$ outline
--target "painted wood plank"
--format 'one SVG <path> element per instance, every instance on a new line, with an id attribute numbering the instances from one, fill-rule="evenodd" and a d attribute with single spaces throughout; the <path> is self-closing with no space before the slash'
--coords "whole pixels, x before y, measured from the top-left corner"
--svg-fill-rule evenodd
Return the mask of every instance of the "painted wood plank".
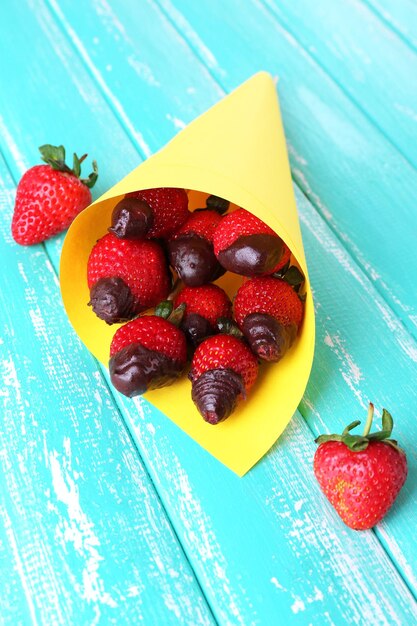
<path id="1" fill-rule="evenodd" d="M 373 8 L 380 17 L 384 19 L 389 26 L 403 37 L 406 42 L 417 51 L 417 8 L 416 3 L 411 0 L 365 0 L 367 5 Z"/>
<path id="2" fill-rule="evenodd" d="M 206 547 L 206 552 L 211 548 L 207 544 L 209 538 L 217 548 L 216 555 L 212 557 L 211 569 L 204 568 L 205 581 L 207 586 L 211 585 L 211 590 L 213 595 L 217 600 L 218 611 L 227 609 L 230 612 L 225 615 L 232 615 L 237 602 L 244 607 L 246 618 L 248 609 L 246 598 L 237 597 L 232 593 L 233 586 L 230 581 L 240 580 L 242 570 L 253 572 L 255 563 L 260 563 L 271 562 L 265 559 L 265 546 L 271 545 L 272 538 L 267 534 L 264 538 L 265 528 L 261 534 L 262 539 L 257 539 L 255 547 L 255 551 L 259 559 L 254 562 L 253 550 L 247 558 L 247 562 L 243 560 L 244 555 L 239 554 L 239 559 L 238 568 L 240 573 L 238 575 L 229 564 L 236 559 L 236 551 L 238 548 L 242 552 L 241 546 L 236 546 L 236 524 L 224 525 L 224 518 L 214 529 L 212 525 L 212 518 L 220 519 L 223 510 L 218 511 L 219 503 L 219 484 L 223 487 L 221 493 L 227 493 L 228 500 L 232 496 L 232 501 L 229 507 L 239 511 L 239 518 L 246 517 L 252 521 L 258 517 L 250 512 L 253 503 L 246 492 L 238 497 L 234 494 L 237 490 L 236 484 L 229 482 L 230 476 L 225 476 L 221 473 L 221 469 L 216 463 L 214 468 L 210 465 L 206 468 L 204 457 L 195 446 L 172 426 L 162 418 L 161 427 L 164 436 L 168 432 L 166 448 L 162 444 L 159 438 L 152 448 L 146 437 L 147 431 L 151 437 L 155 439 L 156 433 L 155 421 L 158 416 L 153 413 L 147 417 L 147 421 L 143 425 L 143 429 L 137 439 L 138 445 L 142 447 L 144 456 L 149 455 L 149 462 L 154 471 L 153 475 L 155 481 L 160 481 L 164 487 L 163 496 L 172 498 L 172 506 L 177 508 L 177 514 L 176 519 L 179 520 L 177 526 L 178 532 L 185 533 L 184 537 L 189 553 L 193 548 L 193 542 L 195 543 L 194 550 L 201 545 Z M 208 530 L 206 527 L 204 536 L 201 536 L 201 514 L 189 520 L 190 508 L 189 506 L 181 516 L 181 507 L 185 506 L 183 499 L 178 503 L 179 496 L 178 489 L 178 483 L 182 485 L 183 489 L 188 494 L 190 490 L 185 489 L 184 484 L 184 477 L 190 476 L 193 466 L 194 468 L 194 479 L 192 483 L 199 499 L 203 493 L 207 499 L 209 497 L 205 495 L 208 491 L 211 496 L 211 507 L 205 504 L 204 507 L 195 505 L 191 506 L 191 510 L 197 509 L 198 513 L 205 512 L 211 512 L 207 516 L 207 522 Z M 228 565 L 228 586 L 226 592 L 227 594 L 223 605 L 219 601 L 219 587 L 215 584 L 216 578 L 215 574 L 218 570 L 219 554 L 220 550 L 224 551 L 228 550 L 228 558 L 222 561 Z M 183 457 L 184 450 L 186 452 L 185 457 L 188 463 L 192 466 L 185 472 L 181 472 L 181 480 L 172 481 L 172 461 L 169 459 L 174 459 L 182 466 L 184 462 Z M 228 541 L 215 542 L 215 538 L 219 536 L 219 532 L 227 533 Z M 204 559 L 205 552 L 196 552 L 196 559 L 198 563 L 205 562 Z M 267 590 L 262 597 L 263 604 L 262 611 L 267 603 L 271 601 Z M 170 441 L 171 440 L 180 442 L 174 456 Z M 159 467 L 155 462 L 155 451 L 158 449 L 162 458 L 158 459 Z M 211 477 L 208 484 L 203 484 L 201 474 Z M 304 599 L 303 604 L 309 606 L 312 602 L 308 603 L 308 595 L 303 595 L 299 597 Z M 290 616 L 294 612 L 292 609 L 293 604 L 287 605 L 286 610 Z M 138 419 L 138 416 L 129 409 L 130 419 Z M 287 453 L 285 447 L 279 448 L 284 457 Z M 261 518 L 270 514 L 270 512 L 258 513 Z M 311 558 L 311 562 L 317 557 L 304 555 L 305 559 Z M 290 536 L 287 528 L 286 542 L 280 542 L 284 544 L 288 541 Z M 253 525 L 249 524 L 250 533 L 253 535 Z M 326 574 L 321 573 L 324 579 L 329 576 L 328 569 Z M 218 479 L 213 486 L 213 480 L 214 476 Z M 294 510 L 301 505 L 294 503 Z M 249 580 L 249 586 L 253 585 L 253 580 Z M 270 484 L 270 478 L 264 482 Z M 277 555 L 271 561 L 277 561 Z M 207 457 L 208 461 L 213 464 L 213 461 Z M 336 616 L 339 608 L 334 611 Z M 267 460 L 264 465 L 268 468 Z M 322 566 L 326 570 L 327 564 Z M 319 508 L 323 505 L 319 502 Z M 246 589 L 246 597 L 249 591 Z M 277 548 L 277 554 L 279 553 L 279 548 Z M 255 614 L 254 609 L 251 615 Z M 297 467 L 296 462 L 293 466 Z M 254 485 L 251 489 L 255 490 Z M 198 463 L 195 462 L 197 457 Z M 297 555 L 299 559 L 301 555 Z M 296 609 L 298 605 L 296 602 Z"/>
<path id="3" fill-rule="evenodd" d="M 1 527 L 0 532 L 1 556 L 0 578 L 2 618 L 9 624 L 172 623 L 214 623 L 205 599 L 167 518 L 159 499 L 93 359 L 86 353 L 70 328 L 61 304 L 57 279 L 43 247 L 21 248 L 11 240 L 10 227 L 14 185 L 0 162 L 1 236 L 0 254 L 3 271 L 0 277 L 0 341 L 3 419 L 0 434 L 1 487 L 0 492 Z M 33 117 L 26 116 L 23 149 L 28 143 Z M 80 95 L 68 89 L 65 93 L 73 106 Z M 113 119 L 113 134 L 121 133 Z M 23 154 L 17 158 L 17 168 L 23 161 Z M 48 128 L 49 120 L 46 116 L 44 130 Z M 34 93 L 40 87 L 33 82 Z M 9 149 L 16 151 L 16 142 Z M 127 151 L 130 143 L 124 139 Z"/>
<path id="4" fill-rule="evenodd" d="M 392 402 L 395 401 L 397 407 L 403 407 L 402 416 L 403 414 L 404 424 L 408 424 L 409 420 L 408 416 L 412 414 L 414 392 L 412 388 L 409 388 L 407 393 L 403 396 L 403 385 L 407 383 L 410 379 L 410 367 L 414 372 L 414 364 L 417 358 L 416 345 L 415 341 L 407 334 L 386 305 L 383 300 L 377 298 L 373 292 L 370 302 L 375 298 L 382 318 L 385 324 L 385 332 L 381 324 L 381 333 L 387 333 L 387 331 L 393 333 L 400 348 L 406 357 L 403 361 L 404 367 L 402 374 L 402 382 L 397 381 L 398 387 L 376 386 L 377 376 L 381 374 L 379 364 L 372 378 L 367 392 L 362 395 L 352 381 L 355 375 L 361 380 L 363 375 L 361 373 L 355 374 L 357 371 L 349 349 L 349 333 L 343 333 L 343 339 L 340 345 L 333 346 L 334 350 L 334 357 L 338 357 L 339 365 L 338 369 L 340 374 L 335 380 L 335 384 L 333 388 L 335 394 L 339 388 L 340 384 L 348 387 L 345 391 L 348 395 L 352 391 L 351 402 L 356 402 L 359 398 L 363 406 L 365 406 L 367 399 L 376 393 L 379 397 L 386 398 L 385 404 L 389 404 L 390 397 Z M 404 533 L 401 528 L 406 521 L 404 519 L 395 530 L 392 536 L 388 540 L 386 530 L 382 530 L 381 538 L 383 534 L 386 545 L 391 544 L 391 554 L 394 555 L 398 563 L 403 563 L 404 568 L 408 573 L 415 589 L 416 577 L 416 559 L 415 550 L 412 545 L 405 545 L 402 541 Z M 372 347 L 368 346 L 368 350 L 362 351 L 360 357 L 365 364 L 364 369 L 366 370 L 373 363 L 372 358 L 378 365 L 384 357 L 384 349 L 377 358 L 376 348 L 381 346 L 379 342 L 381 336 L 379 332 L 375 331 L 375 335 L 372 335 Z M 324 349 L 323 358 L 318 360 L 322 367 L 318 373 L 316 381 L 316 388 L 320 389 L 324 380 L 328 379 L 329 370 L 326 365 L 327 359 L 325 352 L 330 340 L 328 334 L 324 332 Z M 341 249 L 333 245 L 332 248 L 334 254 L 342 259 L 346 266 L 346 270 L 358 275 L 357 269 L 352 261 L 347 261 L 347 256 L 343 253 Z M 306 403 L 302 404 L 304 414 L 309 419 L 320 414 L 316 412 L 315 403 L 308 400 L 308 391 Z M 179 17 L 176 13 L 176 19 L 182 30 L 195 48 L 196 43 L 189 33 L 190 25 L 184 26 L 184 17 Z M 409 501 L 410 507 L 406 515 L 409 520 L 413 516 L 416 504 L 415 500 Z M 212 55 L 217 58 L 217 62 L 220 63 L 220 54 L 217 47 L 209 48 Z M 397 362 L 391 348 L 386 351 L 393 363 Z M 219 71 L 223 76 L 227 75 L 229 67 L 220 66 Z M 316 435 L 324 427 L 322 422 L 318 421 L 315 429 Z M 344 305 L 347 307 L 351 316 L 355 321 L 355 314 L 351 311 L 350 300 Z M 364 283 L 366 297 L 361 298 L 364 300 L 369 297 L 369 285 Z M 366 346 L 366 341 L 354 346 L 355 352 L 360 347 Z M 385 241 L 383 232 L 377 231 L 380 237 L 379 241 Z M 360 319 L 362 309 L 358 308 L 356 312 L 358 319 Z M 339 428 L 343 425 L 341 419 L 333 428 Z M 331 306 L 331 302 L 327 302 L 325 311 L 329 311 Z M 363 332 L 368 340 L 368 336 L 365 323 Z M 369 323 L 369 328 L 375 329 L 375 322 Z M 346 325 L 346 316 L 342 315 L 341 321 Z M 407 437 L 407 426 L 405 426 L 403 438 Z M 318 395 L 323 399 L 324 404 L 327 400 L 327 396 Z M 238 32 L 245 32 L 241 24 Z M 405 555 L 411 555 L 409 563 Z M 354 338 L 358 339 L 357 331 L 355 331 Z M 211 29 L 208 21 L 207 32 Z M 347 406 L 346 399 L 343 402 L 343 406 Z M 228 42 L 233 36 L 229 33 Z M 359 273 L 361 282 L 364 277 Z M 336 281 L 336 285 L 345 283 Z M 345 367 L 339 366 L 341 361 Z M 346 293 L 350 293 L 350 286 Z M 349 375 L 349 367 L 352 368 Z M 335 332 L 337 337 L 337 326 Z M 323 257 L 319 255 L 319 260 Z M 313 374 L 317 370 L 313 369 Z M 309 390 L 312 383 L 310 381 Z M 324 267 L 328 268 L 325 263 Z M 388 388 L 390 391 L 387 395 Z"/>
<path id="5" fill-rule="evenodd" d="M 373 283 L 413 334 L 417 337 L 417 296 L 409 278 L 417 272 L 417 256 L 414 250 L 414 233 L 417 228 L 417 216 L 413 206 L 414 189 L 417 183 L 417 173 L 357 108 L 343 92 L 289 33 L 274 18 L 266 7 L 256 0 L 245 3 L 245 11 L 241 11 L 239 0 L 231 0 L 228 11 L 224 12 L 221 2 L 211 2 L 202 13 L 196 3 L 189 3 L 185 0 L 157 0 L 165 13 L 204 63 L 208 55 L 215 60 L 210 67 L 211 73 L 225 90 L 229 91 L 254 72 L 264 69 L 279 77 L 279 94 L 294 179 L 330 225 L 344 245 L 358 261 Z M 406 267 L 411 272 L 407 275 L 399 274 L 397 267 Z"/>
<path id="6" fill-rule="evenodd" d="M 12 197 L 10 179 L 3 180 L 4 164 L 0 163 L 1 197 L 8 200 L 2 207 L 1 244 L 1 264 L 8 269 L 0 276 L 1 364 L 3 424 L 0 436 L 2 487 L 0 495 L 1 539 L 3 558 L 0 571 L 2 616 L 10 623 L 56 624 L 135 623 L 143 620 L 148 623 L 213 623 L 207 606 L 150 481 L 92 358 L 83 349 L 71 330 L 60 303 L 56 276 L 42 247 L 21 249 L 12 241 L 9 230 Z M 19 587 L 7 583 L 9 574 L 18 573 Z"/>
<path id="7" fill-rule="evenodd" d="M 348 0 L 342 3 L 337 3 L 327 0 L 321 2 L 311 10 L 311 4 L 304 0 L 295 3 L 289 1 L 263 0 L 267 6 L 281 23 L 340 86 L 359 107 L 412 164 L 417 168 L 417 157 L 415 147 L 417 140 L 417 91 L 414 78 L 417 65 L 417 54 L 402 39 L 398 37 L 366 6 L 359 0 Z"/>

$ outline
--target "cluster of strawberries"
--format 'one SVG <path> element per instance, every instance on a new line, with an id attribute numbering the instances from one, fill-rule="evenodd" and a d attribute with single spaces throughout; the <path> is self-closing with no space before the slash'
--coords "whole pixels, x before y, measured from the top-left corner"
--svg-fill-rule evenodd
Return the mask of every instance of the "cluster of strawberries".
<path id="1" fill-rule="evenodd" d="M 298 269 L 289 265 L 290 251 L 276 234 L 261 221 L 241 208 L 223 217 L 229 206 L 229 202 L 214 196 L 207 197 L 206 208 L 189 213 L 185 190 L 164 188 L 128 194 L 114 209 L 110 232 L 97 242 L 90 255 L 88 273 L 92 307 L 99 317 L 109 323 L 128 322 L 115 333 L 111 346 L 110 370 L 113 383 L 124 395 L 131 396 L 172 383 L 184 370 L 189 354 L 192 358 L 190 375 L 194 402 L 207 422 L 214 424 L 226 418 L 255 382 L 258 371 L 258 360 L 277 361 L 283 356 L 297 334 L 303 315 L 303 303 L 299 293 L 303 278 Z M 371 402 L 363 435 L 351 434 L 360 421 L 350 423 L 341 434 L 322 435 L 315 441 L 319 444 L 314 459 L 314 471 L 322 490 L 346 524 L 355 529 L 367 529 L 379 522 L 390 508 L 406 480 L 407 462 L 405 453 L 392 438 L 393 421 L 389 412 L 383 409 L 381 430 L 371 433 L 374 408 Z M 65 147 L 46 144 L 39 148 L 45 165 L 34 166 L 25 173 L 18 186 L 12 224 L 12 236 L 21 246 L 38 243 L 64 230 L 91 201 L 90 189 L 97 180 L 97 164 L 93 160 L 93 171 L 87 179 L 81 179 L 81 165 L 87 155 L 73 157 L 73 169 L 65 164 Z M 234 305 L 235 324 L 232 317 L 232 303 L 221 288 L 211 283 L 227 270 L 248 277 L 236 294 Z M 185 286 L 178 294 L 172 284 L 168 261 Z M 155 305 L 155 315 L 136 316 Z"/>
<path id="2" fill-rule="evenodd" d="M 109 324 L 127 322 L 116 331 L 111 344 L 109 365 L 112 383 L 123 394 L 130 397 L 173 383 L 184 372 L 188 357 L 192 359 L 189 377 L 192 383 L 192 398 L 203 418 L 212 425 L 228 417 L 254 384 L 258 374 L 258 360 L 278 362 L 293 343 L 303 318 L 303 299 L 299 292 L 304 278 L 296 266 L 290 267 L 290 250 L 272 229 L 248 211 L 240 208 L 227 214 L 230 202 L 215 196 L 208 196 L 205 208 L 189 212 L 187 191 L 177 188 L 157 188 L 127 194 L 114 208 L 109 232 L 96 243 L 89 256 L 87 272 L 91 306 L 96 315 Z M 223 289 L 212 283 L 228 270 L 247 277 L 235 296 L 234 306 Z M 169 264 L 178 276 L 177 285 L 173 287 Z M 139 315 L 151 307 L 156 307 L 153 315 Z"/>

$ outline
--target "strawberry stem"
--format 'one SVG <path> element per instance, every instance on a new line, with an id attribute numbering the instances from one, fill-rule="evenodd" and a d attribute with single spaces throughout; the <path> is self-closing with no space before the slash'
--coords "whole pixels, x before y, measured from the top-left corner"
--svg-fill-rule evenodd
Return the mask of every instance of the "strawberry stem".
<path id="1" fill-rule="evenodd" d="M 369 404 L 368 413 L 363 435 L 354 435 L 349 432 L 362 423 L 358 420 L 354 421 L 347 426 L 341 435 L 335 434 L 321 435 L 314 441 L 319 444 L 331 441 L 336 441 L 344 443 L 349 449 L 355 452 L 365 450 L 371 441 L 381 441 L 389 445 L 402 452 L 396 441 L 390 438 L 393 428 L 393 419 L 389 412 L 383 408 L 382 417 L 382 430 L 370 433 L 374 414 L 374 405 L 370 402 Z"/>
<path id="2" fill-rule="evenodd" d="M 369 434 L 371 429 L 374 413 L 374 406 L 372 402 L 370 402 L 369 405 L 366 423 L 365 424 L 363 435 L 366 438 Z"/>

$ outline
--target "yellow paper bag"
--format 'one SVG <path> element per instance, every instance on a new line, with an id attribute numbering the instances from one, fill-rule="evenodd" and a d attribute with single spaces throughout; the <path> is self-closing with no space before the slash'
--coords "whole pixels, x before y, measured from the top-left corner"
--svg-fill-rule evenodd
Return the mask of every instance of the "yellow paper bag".
<path id="1" fill-rule="evenodd" d="M 291 179 L 283 129 L 274 82 L 269 74 L 261 71 L 190 124 L 160 151 L 140 165 L 80 214 L 69 229 L 62 252 L 60 274 L 62 296 L 68 316 L 80 338 L 99 361 L 108 365 L 110 343 L 117 326 L 109 326 L 96 317 L 88 305 L 89 297 L 86 273 L 88 256 L 95 242 L 108 231 L 114 206 L 127 192 L 158 187 L 180 187 L 189 190 L 190 208 L 204 207 L 207 194 L 213 194 L 229 200 L 234 208 L 243 207 L 267 223 L 288 245 L 306 277 L 306 299 L 303 325 L 295 344 L 279 364 L 265 364 L 260 367 L 260 376 L 249 396 L 227 420 L 215 426 L 205 423 L 191 400 L 191 385 L 186 376 L 172 386 L 148 392 L 146 398 L 214 456 L 239 475 L 243 475 L 262 457 L 278 438 L 293 415 L 303 395 L 312 365 L 315 333 L 313 304 Z M 228 272 L 218 283 L 233 297 L 242 278 Z"/>

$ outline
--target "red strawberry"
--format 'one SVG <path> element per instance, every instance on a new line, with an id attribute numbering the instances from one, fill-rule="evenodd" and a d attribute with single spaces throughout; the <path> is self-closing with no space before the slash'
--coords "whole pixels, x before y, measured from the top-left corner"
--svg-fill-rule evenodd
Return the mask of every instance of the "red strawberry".
<path id="1" fill-rule="evenodd" d="M 407 477 L 407 462 L 405 453 L 397 446 L 397 442 L 390 439 L 393 423 L 391 415 L 384 408 L 382 416 L 382 431 L 369 434 L 371 427 L 374 407 L 370 402 L 367 422 L 363 436 L 349 434 L 351 430 L 361 423 L 357 421 L 350 424 L 341 435 L 322 435 L 316 441 L 319 445 L 314 458 L 314 472 L 323 492 L 347 526 L 356 530 L 370 529 L 382 519 L 393 504 Z"/>
<path id="2" fill-rule="evenodd" d="M 18 184 L 12 224 L 12 235 L 16 242 L 22 245 L 30 245 L 39 243 L 59 233 L 67 228 L 78 214 L 91 203 L 91 189 L 98 178 L 97 165 L 93 160 L 93 173 L 86 179 L 80 179 L 81 163 L 86 158 L 86 154 L 79 158 L 74 154 L 72 170 L 65 163 L 65 150 L 63 146 L 42 145 L 39 149 L 43 159 L 48 165 L 38 165 L 31 168 L 25 173 Z"/>
<path id="3" fill-rule="evenodd" d="M 271 361 L 277 361 L 281 359 L 294 341 L 303 317 L 303 303 L 293 287 L 283 280 L 271 277 L 259 277 L 248 280 L 240 287 L 235 297 L 234 306 L 235 317 L 237 322 L 254 353 L 264 360 Z"/>
<path id="4" fill-rule="evenodd" d="M 192 398 L 204 420 L 211 424 L 215 424 L 226 419 L 233 411 L 240 399 L 245 398 L 247 393 L 256 381 L 258 370 L 257 359 L 243 342 L 235 337 L 223 334 L 218 334 L 207 339 L 200 344 L 195 353 L 192 362 L 189 377 L 192 382 Z"/>
<path id="5" fill-rule="evenodd" d="M 164 238 L 168 238 L 182 226 L 189 216 L 188 205 L 188 197 L 186 191 L 180 188 L 156 188 L 128 193 L 116 206 L 113 211 L 111 231 L 120 238 Z"/>
<path id="6" fill-rule="evenodd" d="M 216 230 L 213 237 L 214 252 L 221 265 L 227 270 L 247 276 L 256 276 L 270 274 L 276 271 L 280 264 L 284 251 L 284 243 L 273 230 L 257 217 L 244 209 L 238 209 L 223 218 Z"/>
<path id="7" fill-rule="evenodd" d="M 172 384 L 183 372 L 186 362 L 186 342 L 184 334 L 170 321 L 156 315 L 140 317 L 119 328 L 116 332 L 111 343 L 109 368 L 111 380 L 116 389 L 126 396 L 131 397 L 144 393 L 149 390 L 158 388 Z"/>
<path id="8" fill-rule="evenodd" d="M 168 243 L 169 258 L 172 266 L 186 285 L 196 287 L 217 279 L 224 273 L 214 254 L 212 242 L 214 231 L 222 219 L 221 215 L 215 210 L 204 209 L 195 211 L 171 239 Z"/>
<path id="9" fill-rule="evenodd" d="M 230 318 L 232 305 L 230 300 L 227 295 L 218 285 L 209 284 L 198 287 L 185 287 L 176 297 L 174 301 L 174 306 L 177 307 L 184 303 L 186 306 L 184 316 L 182 322 L 182 328 L 190 340 L 193 345 L 197 345 L 202 339 L 214 333 L 216 329 L 216 324 L 219 318 Z"/>
<path id="10" fill-rule="evenodd" d="M 164 253 L 160 245 L 152 241 L 119 239 L 110 233 L 100 239 L 93 248 L 89 256 L 87 270 L 88 285 L 90 289 L 90 303 L 97 316 L 110 324 L 128 320 L 148 308 L 154 306 L 161 300 L 166 298 L 169 292 L 171 283 Z"/>

